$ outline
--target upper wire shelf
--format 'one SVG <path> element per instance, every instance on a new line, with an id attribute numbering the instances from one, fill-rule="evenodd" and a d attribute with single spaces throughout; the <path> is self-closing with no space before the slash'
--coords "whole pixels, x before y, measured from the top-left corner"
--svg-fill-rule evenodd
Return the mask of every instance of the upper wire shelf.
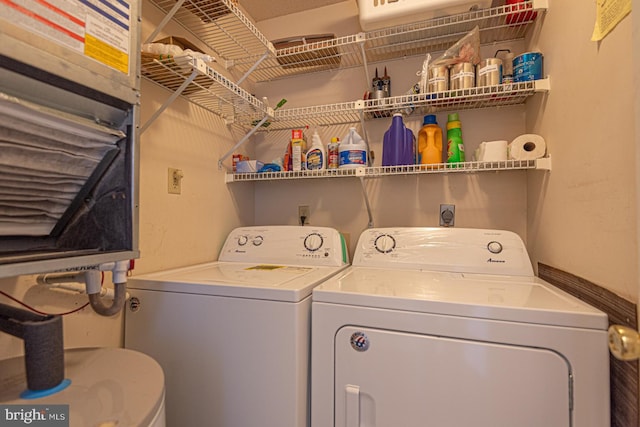
<path id="1" fill-rule="evenodd" d="M 521 3 L 474 11 L 398 26 L 385 28 L 337 38 L 275 50 L 275 55 L 263 60 L 251 74 L 251 79 L 260 82 L 295 75 L 341 68 L 359 67 L 367 64 L 436 52 L 445 50 L 475 27 L 479 27 L 481 45 L 523 39 L 539 15 L 543 14 L 547 8 L 547 0 L 527 0 Z M 255 63 L 252 56 L 234 63 L 234 67 L 243 72 L 247 72 Z"/>
<path id="2" fill-rule="evenodd" d="M 157 7 L 168 14 L 175 13 L 170 17 L 177 22 L 187 31 L 207 46 L 220 62 L 261 57 L 266 51 L 276 54 L 273 46 L 268 40 L 258 29 L 253 22 L 237 5 L 237 0 L 178 0 L 183 2 L 179 9 L 173 10 L 177 0 L 149 0 Z"/>
<path id="3" fill-rule="evenodd" d="M 156 6 L 168 14 L 186 30 L 208 47 L 222 65 L 229 69 L 235 69 L 257 83 L 290 76 L 340 68 L 349 68 L 377 62 L 441 51 L 445 50 L 477 25 L 480 30 L 480 42 L 484 44 L 523 39 L 538 17 L 546 12 L 548 0 L 529 0 L 519 3 L 474 11 L 330 39 L 313 43 L 307 43 L 275 50 L 273 45 L 233 0 L 177 0 L 183 4 L 175 10 L 176 0 L 149 0 Z"/>

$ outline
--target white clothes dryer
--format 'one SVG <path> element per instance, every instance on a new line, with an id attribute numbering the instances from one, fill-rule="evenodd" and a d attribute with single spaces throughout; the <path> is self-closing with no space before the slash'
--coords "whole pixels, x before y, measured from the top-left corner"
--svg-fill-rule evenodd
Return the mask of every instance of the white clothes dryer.
<path id="1" fill-rule="evenodd" d="M 383 228 L 366 230 L 360 237 L 351 267 L 313 290 L 312 313 L 312 427 L 470 427 L 609 427 L 609 362 L 606 314 L 535 277 L 524 243 L 515 233 L 495 230 L 437 228 Z"/>
<path id="2" fill-rule="evenodd" d="M 125 346 L 149 354 L 164 368 L 166 379 L 166 409 L 167 425 L 193 427 L 307 427 L 309 422 L 310 309 L 312 288 L 347 267 L 348 259 L 345 243 L 340 233 L 331 228 L 306 226 L 239 227 L 230 233 L 221 251 L 218 261 L 133 277 L 127 282 L 131 298 L 125 320 Z"/>

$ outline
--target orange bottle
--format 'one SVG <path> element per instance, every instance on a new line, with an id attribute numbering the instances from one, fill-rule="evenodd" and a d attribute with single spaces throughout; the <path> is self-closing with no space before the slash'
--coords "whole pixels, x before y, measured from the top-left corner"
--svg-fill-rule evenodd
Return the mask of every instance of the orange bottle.
<path id="1" fill-rule="evenodd" d="M 423 125 L 418 134 L 418 163 L 423 164 L 435 164 L 442 163 L 442 129 L 438 126 L 435 115 L 424 116 Z"/>

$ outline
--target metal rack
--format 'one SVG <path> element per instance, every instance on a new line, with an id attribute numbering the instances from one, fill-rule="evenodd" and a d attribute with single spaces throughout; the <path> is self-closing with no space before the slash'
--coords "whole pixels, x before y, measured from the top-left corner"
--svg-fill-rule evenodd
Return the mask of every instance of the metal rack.
<path id="1" fill-rule="evenodd" d="M 415 165 L 368 167 L 363 167 L 351 169 L 335 169 L 276 172 L 252 173 L 227 173 L 224 180 L 228 183 L 234 182 L 290 180 L 321 178 L 338 178 L 351 177 L 374 178 L 392 175 L 411 175 L 453 173 L 472 173 L 496 171 L 525 170 L 551 170 L 551 157 L 546 157 L 541 159 L 525 160 L 511 160 L 491 162 L 478 162 L 444 163 L 425 165 Z"/>
<path id="2" fill-rule="evenodd" d="M 147 127 L 178 95 L 183 95 L 196 104 L 222 117 L 227 122 L 251 131 L 262 130 L 252 128 L 258 121 L 268 119 L 272 122 L 270 129 L 284 129 L 298 126 L 354 123 L 366 118 L 374 118 L 396 109 L 428 113 L 454 108 L 461 110 L 523 103 L 535 91 L 548 90 L 548 84 L 533 86 L 529 83 L 510 86 L 504 85 L 467 89 L 463 91 L 393 97 L 382 100 L 355 101 L 337 104 L 278 110 L 271 116 L 272 110 L 240 87 L 245 78 L 262 81 L 329 69 L 363 66 L 366 74 L 368 63 L 416 55 L 445 49 L 477 25 L 483 44 L 523 38 L 539 16 L 548 9 L 548 0 L 528 0 L 522 3 L 486 9 L 366 32 L 325 41 L 276 50 L 233 0 L 151 0 L 154 5 L 167 13 L 164 20 L 146 41 L 150 43 L 170 20 L 176 21 L 211 50 L 222 66 L 245 73 L 236 83 L 197 60 L 191 62 L 192 70 L 176 66 L 169 61 L 155 61 L 142 64 L 143 75 L 174 92 L 143 129 Z M 517 13 L 519 17 L 516 24 L 507 18 Z"/>
<path id="3" fill-rule="evenodd" d="M 277 110 L 274 114 L 274 121 L 267 130 L 285 129 L 309 126 L 321 126 L 357 123 L 364 118 L 390 117 L 394 111 L 402 111 L 407 115 L 413 114 L 420 115 L 434 113 L 440 111 L 478 109 L 501 106 L 518 105 L 524 103 L 527 98 L 538 92 L 546 92 L 550 90 L 550 79 L 540 80 L 450 91 L 411 95 L 406 95 L 374 100 L 361 100 L 350 102 L 307 107 Z"/>
<path id="4" fill-rule="evenodd" d="M 298 108 L 274 110 L 250 94 L 240 86 L 244 80 L 265 81 L 300 74 L 332 69 L 363 66 L 366 74 L 369 63 L 417 55 L 444 50 L 476 26 L 480 29 L 481 44 L 522 39 L 548 8 L 548 0 L 526 0 L 522 3 L 479 10 L 312 43 L 276 50 L 233 0 L 150 0 L 153 4 L 167 13 L 162 22 L 145 42 L 152 42 L 169 20 L 175 20 L 216 55 L 216 61 L 228 69 L 243 72 L 242 77 L 235 83 L 199 59 L 190 57 L 146 60 L 142 65 L 142 75 L 171 90 L 172 94 L 143 127 L 142 132 L 179 96 L 183 95 L 197 105 L 223 118 L 227 124 L 241 128 L 247 134 L 220 160 L 219 165 L 255 132 L 288 129 L 312 125 L 321 126 L 361 123 L 366 119 L 390 116 L 395 111 L 418 115 L 456 109 L 463 110 L 522 104 L 535 93 L 550 91 L 550 79 L 415 95 L 406 95 L 374 100 L 364 100 Z M 509 163 L 489 168 L 487 164 L 468 162 L 455 169 L 447 168 L 364 168 L 360 170 L 256 174 L 234 174 L 228 181 L 354 176 L 369 177 L 406 173 L 414 174 L 490 170 L 551 169 L 539 166 L 540 160 L 531 164 Z M 268 120 L 270 126 L 262 127 Z"/>
<path id="5" fill-rule="evenodd" d="M 233 69 L 244 75 L 239 81 L 249 78 L 254 81 L 261 82 L 294 75 L 323 71 L 328 69 L 358 67 L 372 63 L 444 50 L 477 25 L 480 30 L 481 44 L 523 39 L 540 14 L 544 13 L 548 7 L 548 0 L 527 0 L 522 3 L 472 11 L 439 18 L 340 37 L 329 40 L 278 49 L 261 33 L 253 22 L 233 0 L 151 0 L 153 4 L 166 13 L 166 19 L 146 42 L 150 42 L 171 18 L 210 49 L 227 69 Z M 519 14 L 516 20 L 509 18 Z"/>
<path id="6" fill-rule="evenodd" d="M 545 13 L 548 6 L 548 0 L 527 0 L 521 3 L 480 10 L 398 26 L 385 28 L 337 38 L 332 40 L 300 45 L 276 50 L 275 57 L 269 57 L 259 64 L 252 73 L 252 78 L 256 81 L 266 81 L 289 76 L 332 69 L 358 67 L 373 63 L 445 50 L 477 25 L 480 31 L 480 42 L 484 44 L 523 39 L 540 14 Z M 234 66 L 243 71 L 254 65 L 248 57 L 245 61 L 235 61 Z M 513 17 L 516 13 L 519 14 L 515 24 Z"/>

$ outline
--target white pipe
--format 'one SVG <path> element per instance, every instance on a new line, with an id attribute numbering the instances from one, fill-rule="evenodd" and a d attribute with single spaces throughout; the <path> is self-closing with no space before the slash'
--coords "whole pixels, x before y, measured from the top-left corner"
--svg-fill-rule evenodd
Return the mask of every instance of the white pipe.
<path id="1" fill-rule="evenodd" d="M 112 316 L 118 313 L 123 307 L 125 301 L 128 297 L 126 290 L 127 273 L 129 269 L 129 260 L 101 264 L 80 272 L 40 275 L 37 279 L 37 283 L 50 285 L 55 284 L 62 284 L 72 282 L 84 282 L 87 295 L 88 293 L 90 303 L 95 312 L 104 316 Z M 109 291 L 105 291 L 101 283 L 101 271 L 112 271 L 113 290 Z M 108 298 L 113 301 L 110 306 L 104 305 L 103 298 Z"/>
<path id="2" fill-rule="evenodd" d="M 52 289 L 60 289 L 73 292 L 80 294 L 86 294 L 86 285 L 82 283 L 63 283 L 50 282 L 46 283 L 39 283 Z M 104 298 L 113 299 L 114 297 L 114 293 L 113 289 L 109 288 L 103 287 L 100 292 L 100 296 Z M 127 291 L 126 296 L 127 301 L 130 297 L 130 294 Z"/>

